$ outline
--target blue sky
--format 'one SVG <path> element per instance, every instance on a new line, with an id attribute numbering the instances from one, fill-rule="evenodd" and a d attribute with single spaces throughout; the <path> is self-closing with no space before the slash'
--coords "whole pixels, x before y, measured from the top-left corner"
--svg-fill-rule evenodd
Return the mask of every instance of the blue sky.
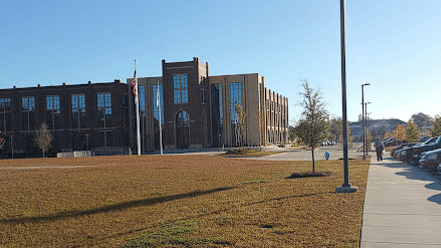
<path id="1" fill-rule="evenodd" d="M 300 101 L 301 79 L 307 79 L 314 88 L 320 88 L 330 113 L 341 117 L 340 25 L 339 0 L 307 0 L 245 1 L 241 0 L 205 1 L 130 0 L 122 1 L 73 1 L 17 1 L 0 2 L 0 88 L 25 87 L 40 85 L 80 84 L 90 82 L 108 82 L 118 79 L 124 80 L 133 75 L 134 59 L 138 61 L 138 77 L 161 76 L 161 60 L 174 61 L 187 61 L 198 56 L 202 62 L 209 62 L 211 75 L 258 73 L 264 76 L 267 87 L 289 98 L 290 119 L 297 119 L 301 109 L 296 104 Z M 355 122 L 361 112 L 361 84 L 370 83 L 365 89 L 365 102 L 373 102 L 367 107 L 373 119 L 396 118 L 406 121 L 414 114 L 421 112 L 433 116 L 441 113 L 441 0 L 400 0 L 394 1 L 374 0 L 364 1 L 346 0 L 346 39 L 348 119 Z"/>

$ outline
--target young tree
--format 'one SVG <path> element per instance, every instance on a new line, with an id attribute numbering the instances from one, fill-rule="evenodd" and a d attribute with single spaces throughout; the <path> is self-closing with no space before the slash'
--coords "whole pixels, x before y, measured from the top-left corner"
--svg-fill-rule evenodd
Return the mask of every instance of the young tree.
<path id="1" fill-rule="evenodd" d="M 411 120 L 410 119 L 407 123 L 406 132 L 407 137 L 410 143 L 411 142 L 418 142 L 418 141 L 420 137 L 420 131 L 413 121 Z"/>
<path id="2" fill-rule="evenodd" d="M 246 118 L 247 115 L 243 105 L 239 104 L 240 103 L 235 103 L 234 107 L 237 114 L 238 118 L 236 126 L 239 138 L 239 145 L 242 146 L 243 144 L 243 138 L 246 134 L 245 126 Z"/>
<path id="3" fill-rule="evenodd" d="M 0 137 L 0 149 L 2 149 L 6 141 L 5 140 L 3 137 Z M 0 129 L 0 133 L 1 135 L 1 131 Z"/>
<path id="4" fill-rule="evenodd" d="M 293 144 L 295 140 L 296 140 L 297 136 L 295 132 L 295 130 L 294 126 L 291 126 L 290 124 L 289 129 L 289 139 Z"/>
<path id="5" fill-rule="evenodd" d="M 384 135 L 384 137 L 385 139 L 390 138 L 394 137 L 393 136 L 392 132 L 390 131 L 386 131 Z"/>
<path id="6" fill-rule="evenodd" d="M 302 85 L 304 89 L 304 92 L 299 94 L 303 97 L 303 101 L 298 104 L 303 107 L 300 119 L 298 120 L 296 128 L 296 133 L 300 141 L 307 146 L 311 148 L 312 163 L 313 167 L 313 172 L 315 172 L 315 161 L 314 152 L 315 148 L 319 147 L 320 143 L 321 142 L 328 137 L 328 131 L 330 125 L 328 120 L 329 116 L 328 112 L 325 108 L 325 104 L 322 100 L 321 93 L 319 89 L 315 90 L 310 87 L 307 80 L 302 80 Z"/>
<path id="7" fill-rule="evenodd" d="M 259 148 L 261 149 L 262 142 L 263 143 L 265 143 L 264 137 L 265 129 L 265 119 L 262 113 L 261 109 L 259 109 L 258 112 L 259 113 L 255 115 L 255 119 L 256 118 L 258 122 L 259 140 Z"/>
<path id="8" fill-rule="evenodd" d="M 369 129 L 366 128 L 365 134 L 366 136 L 366 145 L 368 150 L 368 152 L 371 146 L 371 142 L 373 137 L 372 136 L 369 130 Z"/>
<path id="9" fill-rule="evenodd" d="M 433 137 L 441 135 L 441 115 L 436 115 L 432 120 L 432 125 L 431 132 Z"/>
<path id="10" fill-rule="evenodd" d="M 46 123 L 42 123 L 39 130 L 37 131 L 37 135 L 35 141 L 36 142 L 38 147 L 41 149 L 43 154 L 43 158 L 45 157 L 45 153 L 51 146 L 51 142 L 52 144 L 53 137 L 47 128 L 47 124 Z"/>
<path id="11" fill-rule="evenodd" d="M 402 141 L 407 140 L 407 136 L 406 134 L 405 127 L 402 125 L 398 125 L 398 126 L 394 132 L 394 138 L 399 141 Z"/>

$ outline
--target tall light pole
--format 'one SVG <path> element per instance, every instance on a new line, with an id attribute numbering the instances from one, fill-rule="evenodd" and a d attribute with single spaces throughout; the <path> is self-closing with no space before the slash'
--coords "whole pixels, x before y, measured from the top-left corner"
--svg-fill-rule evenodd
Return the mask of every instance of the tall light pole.
<path id="1" fill-rule="evenodd" d="M 367 123 L 368 119 L 368 115 L 367 106 L 369 104 L 371 104 L 371 102 L 366 102 L 368 103 L 365 103 L 364 111 L 366 112 L 364 113 L 365 119 L 365 129 L 368 130 L 369 130 Z M 367 136 L 367 132 L 365 132 L 365 136 L 363 137 L 365 137 L 366 149 L 366 155 L 368 156 L 369 151 L 368 148 L 369 142 L 368 138 L 370 137 Z"/>
<path id="2" fill-rule="evenodd" d="M 366 83 L 361 85 L 362 93 L 362 132 L 363 152 L 363 158 L 365 161 L 366 157 L 366 146 L 365 131 L 365 111 L 364 106 L 365 108 L 364 97 L 364 86 L 369 86 L 370 84 L 371 83 Z"/>
<path id="3" fill-rule="evenodd" d="M 341 42 L 341 65 L 342 87 L 342 104 L 343 138 L 343 146 L 344 168 L 344 182 L 342 186 L 336 188 L 336 193 L 350 193 L 359 191 L 357 187 L 353 186 L 349 183 L 349 174 L 348 151 L 347 123 L 347 115 L 346 92 L 346 73 L 345 38 L 345 0 L 340 0 L 340 20 Z"/>

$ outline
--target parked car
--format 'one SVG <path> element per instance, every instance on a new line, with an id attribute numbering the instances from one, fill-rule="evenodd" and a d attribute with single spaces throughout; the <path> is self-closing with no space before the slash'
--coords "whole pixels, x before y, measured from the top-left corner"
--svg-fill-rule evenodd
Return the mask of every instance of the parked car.
<path id="1" fill-rule="evenodd" d="M 437 149 L 435 150 L 424 152 L 420 160 L 419 161 L 421 166 L 425 168 L 429 168 L 431 169 L 438 170 L 441 166 L 441 149 Z"/>
<path id="2" fill-rule="evenodd" d="M 396 146 L 400 143 L 394 138 L 389 138 L 387 139 L 383 142 L 385 147 L 392 146 Z"/>
<path id="3" fill-rule="evenodd" d="M 422 143 L 417 143 L 411 146 L 404 147 L 399 150 L 395 151 L 393 157 L 398 160 L 405 162 L 408 162 L 409 158 L 407 157 L 409 154 L 409 150 L 410 152 L 411 148 L 429 144 L 435 141 L 436 141 L 437 137 L 433 137 L 428 139 L 424 142 Z M 409 143 L 403 143 L 406 144 L 411 144 Z"/>
<path id="4" fill-rule="evenodd" d="M 420 157 L 422 152 L 433 150 L 440 148 L 441 148 L 441 135 L 439 136 L 438 136 L 434 142 L 428 143 L 424 143 L 421 145 L 408 148 L 402 150 L 400 156 L 401 154 L 401 160 L 410 164 L 415 165 L 419 164 Z"/>
<path id="5" fill-rule="evenodd" d="M 397 159 L 399 158 L 395 157 L 395 155 L 398 155 L 402 149 L 418 144 L 416 143 L 403 143 L 400 145 L 396 146 L 391 149 L 391 156 Z"/>

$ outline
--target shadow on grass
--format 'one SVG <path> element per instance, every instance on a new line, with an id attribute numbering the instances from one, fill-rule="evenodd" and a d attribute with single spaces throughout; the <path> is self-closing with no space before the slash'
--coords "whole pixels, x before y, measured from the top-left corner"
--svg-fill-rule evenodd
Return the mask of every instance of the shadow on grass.
<path id="1" fill-rule="evenodd" d="M 150 229 L 156 228 L 160 228 L 162 226 L 170 225 L 178 222 L 194 220 L 200 219 L 209 216 L 216 215 L 233 210 L 260 204 L 276 201 L 306 197 L 317 196 L 322 195 L 333 194 L 336 192 L 330 191 L 323 191 L 325 192 L 305 193 L 295 195 L 291 195 L 274 198 L 267 199 L 259 201 L 249 202 L 235 206 L 231 206 L 224 208 L 216 210 L 198 214 L 184 218 L 175 219 L 168 222 L 157 225 L 152 225 L 139 228 L 135 229 L 131 229 L 126 231 L 113 234 L 103 237 L 99 238 L 94 241 L 90 241 L 87 245 L 94 246 L 92 245 L 97 245 L 106 240 L 114 238 L 119 237 L 132 233 L 136 233 Z M 81 246 L 74 246 L 75 248 Z"/>
<path id="2" fill-rule="evenodd" d="M 236 188 L 232 186 L 230 187 L 224 187 L 212 189 L 204 191 L 195 191 L 187 193 L 168 196 L 158 197 L 140 200 L 138 200 L 120 203 L 87 210 L 79 211 L 68 211 L 55 214 L 51 215 L 30 217 L 25 217 L 6 219 L 1 219 L 0 223 L 4 224 L 13 223 L 38 222 L 53 221 L 61 219 L 76 217 L 109 212 L 116 211 L 120 211 L 131 208 L 135 207 L 155 205 L 160 203 L 173 201 L 186 198 L 191 198 L 214 193 L 228 190 Z"/>

